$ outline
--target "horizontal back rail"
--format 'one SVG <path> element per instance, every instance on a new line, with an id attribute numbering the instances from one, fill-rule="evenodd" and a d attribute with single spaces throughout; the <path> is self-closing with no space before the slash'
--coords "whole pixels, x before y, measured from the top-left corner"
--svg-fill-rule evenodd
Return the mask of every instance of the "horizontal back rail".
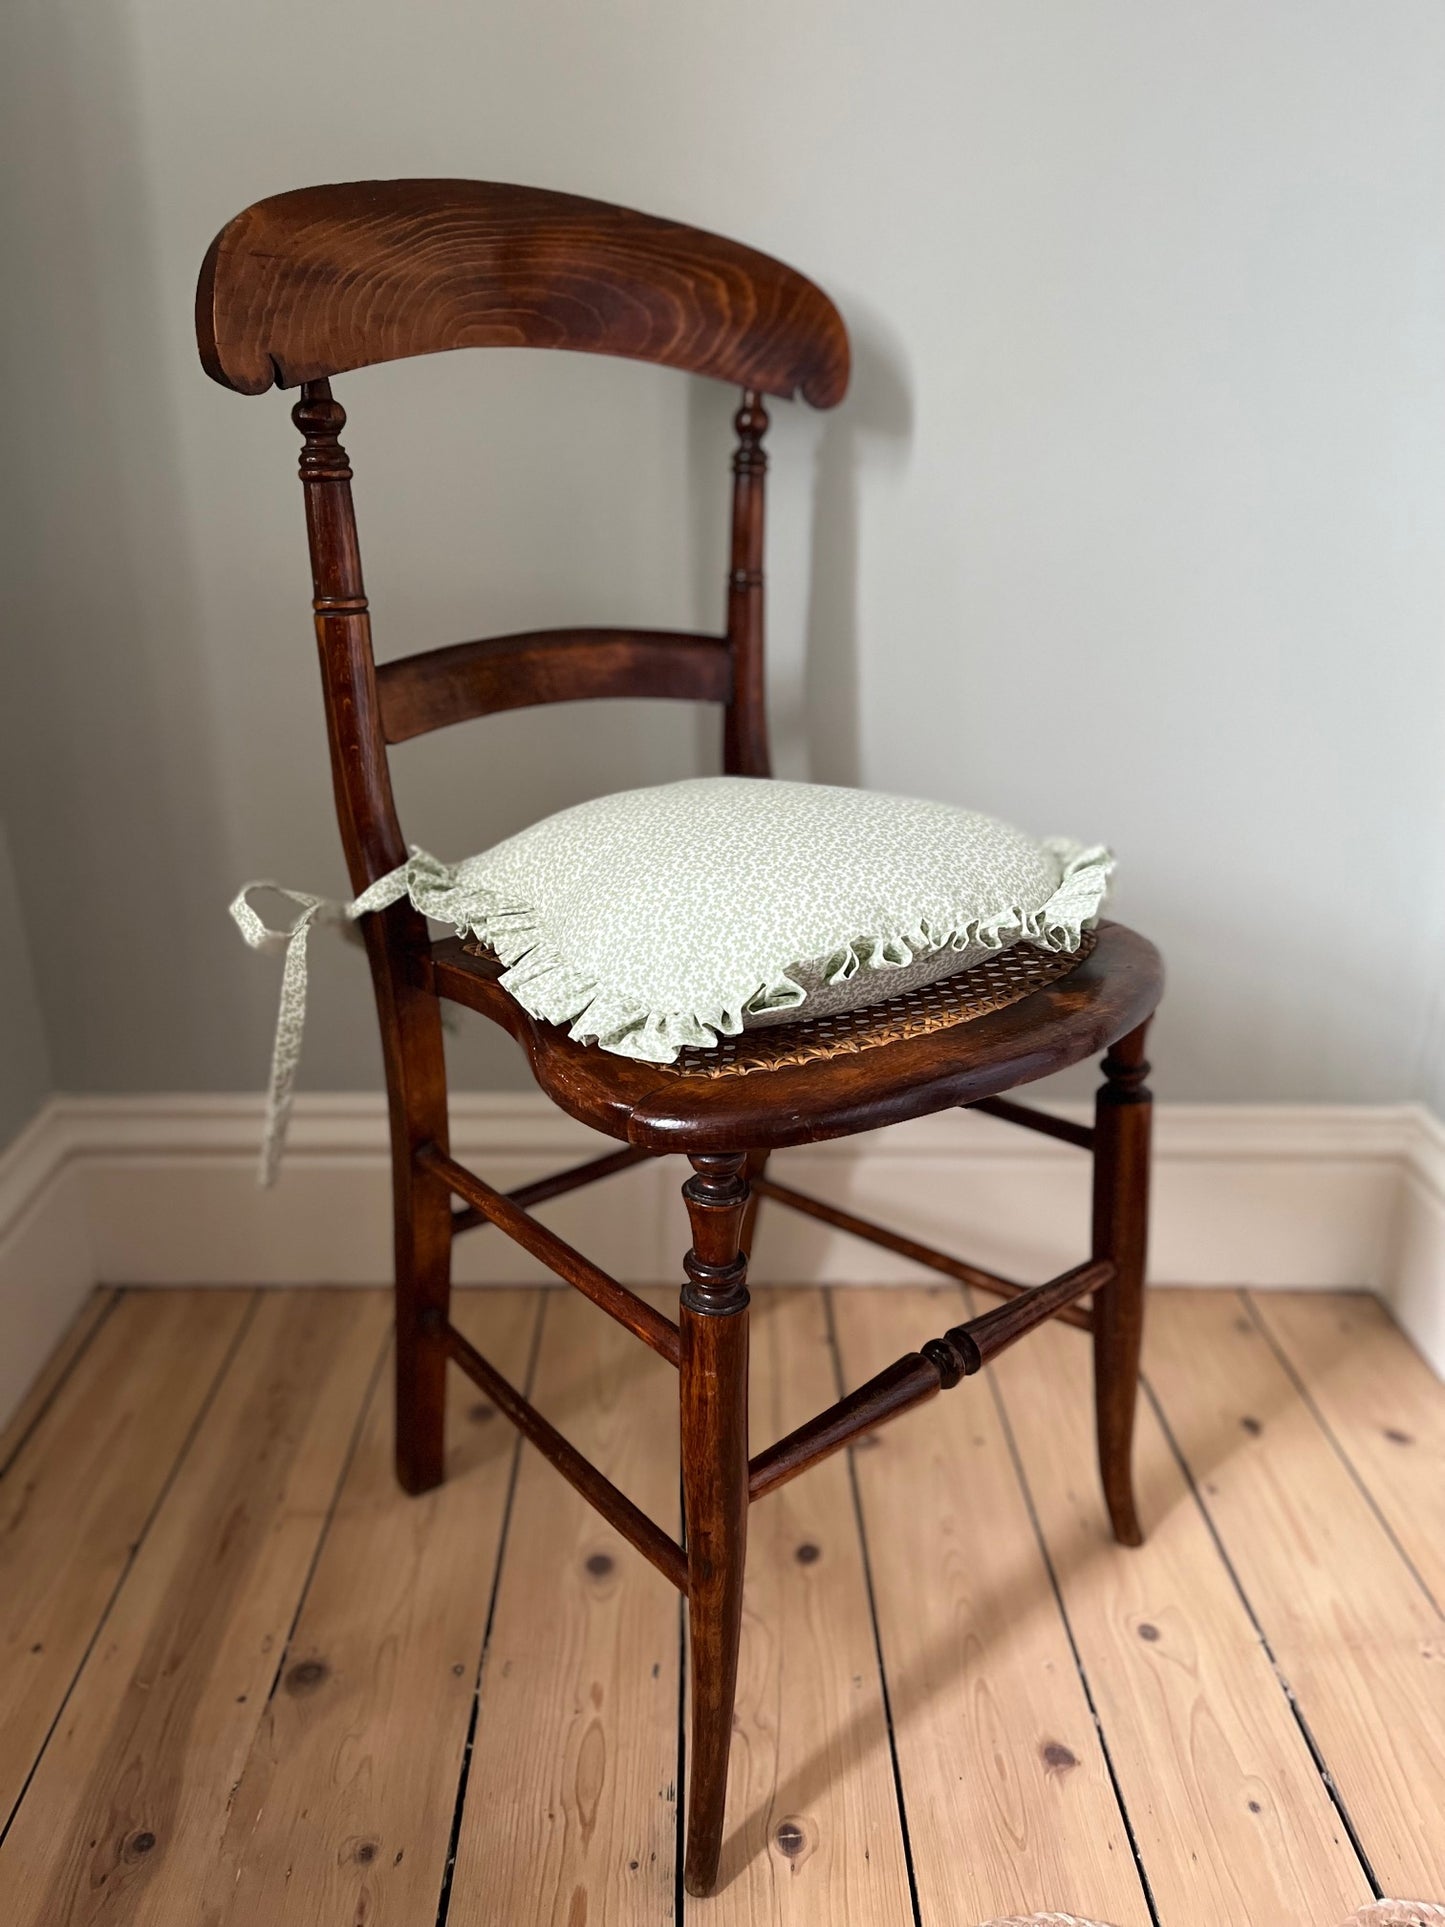
<path id="1" fill-rule="evenodd" d="M 197 291 L 197 334 L 202 363 L 214 380 L 249 395 L 327 377 L 366 365 L 466 347 L 533 347 L 620 356 L 665 365 L 788 399 L 800 394 L 818 408 L 842 400 L 850 370 L 846 329 L 832 301 L 806 277 L 768 255 L 703 230 L 592 199 L 511 184 L 450 179 L 404 179 L 319 185 L 275 195 L 242 211 L 216 236 L 206 256 Z"/>
<path id="2" fill-rule="evenodd" d="M 602 628 L 579 628 L 529 632 L 447 646 L 377 665 L 376 678 L 384 738 L 393 745 L 452 724 L 520 707 L 597 698 L 656 698 L 727 703 L 732 695 L 732 664 L 726 639 L 683 632 Z"/>

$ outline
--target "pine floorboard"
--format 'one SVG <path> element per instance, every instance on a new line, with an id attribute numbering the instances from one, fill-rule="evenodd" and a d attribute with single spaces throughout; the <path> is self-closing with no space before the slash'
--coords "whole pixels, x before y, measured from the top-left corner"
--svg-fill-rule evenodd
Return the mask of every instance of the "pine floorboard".
<path id="1" fill-rule="evenodd" d="M 1375 1893 L 1445 1901 L 1445 1392 L 1374 1300 L 1361 1294 L 1162 1291 L 1152 1295 L 1136 1462 L 1146 1547 L 1124 1552 L 1108 1540 L 1093 1467 L 1087 1341 L 1056 1324 L 991 1369 L 770 1496 L 754 1509 L 721 1893 L 691 1901 L 677 1879 L 687 1661 L 678 1598 L 458 1375 L 452 1379 L 447 1483 L 407 1500 L 391 1479 L 386 1299 L 379 1292 L 101 1292 L 89 1302 L 4 1434 L 0 1481 L 0 1915 L 7 1927 L 463 1927 L 861 1923 L 866 1927 L 970 1927 L 1002 1915 L 1055 1908 L 1129 1927 L 1333 1927 Z M 522 1288 L 461 1294 L 457 1322 L 637 1502 L 677 1532 L 676 1389 L 667 1366 L 570 1293 Z M 755 1298 L 752 1425 L 755 1450 L 960 1315 L 965 1300 L 948 1287 L 762 1291 Z"/>
<path id="2" fill-rule="evenodd" d="M 1250 1611 L 1328 1771 L 1369 1868 L 1385 1892 L 1403 1898 L 1445 1898 L 1445 1621 L 1371 1503 L 1359 1468 L 1348 1466 L 1250 1308 L 1224 1294 L 1159 1294 L 1146 1351 L 1151 1384 Z"/>

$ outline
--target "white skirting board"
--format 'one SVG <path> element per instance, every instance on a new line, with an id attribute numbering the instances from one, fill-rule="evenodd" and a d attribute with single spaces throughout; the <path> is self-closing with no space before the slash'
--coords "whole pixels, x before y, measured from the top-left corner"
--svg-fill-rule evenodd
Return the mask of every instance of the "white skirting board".
<path id="1" fill-rule="evenodd" d="M 254 1183 L 261 1105 L 253 1096 L 55 1098 L 0 1158 L 0 1415 L 13 1404 L 91 1285 L 385 1283 L 391 1266 L 385 1102 L 370 1094 L 300 1097 L 281 1181 L 268 1193 Z M 1155 1282 L 1376 1289 L 1418 1345 L 1445 1376 L 1445 1126 L 1419 1106 L 1157 1105 L 1152 1274 Z M 778 1176 L 1011 1276 L 1039 1280 L 1086 1255 L 1088 1157 L 1072 1148 L 984 1117 L 951 1112 L 881 1132 L 777 1154 Z M 540 1215 L 604 1266 L 632 1283 L 677 1283 L 688 1231 L 677 1191 L 687 1166 L 672 1158 L 638 1167 L 541 1208 Z M 453 1153 L 504 1189 L 613 1146 L 533 1095 L 459 1095 L 453 1098 Z M 893 1282 L 924 1276 L 905 1262 L 774 1205 L 764 1205 L 754 1257 L 755 1281 Z M 548 1275 L 499 1232 L 472 1231 L 456 1246 L 459 1283 L 520 1282 Z"/>

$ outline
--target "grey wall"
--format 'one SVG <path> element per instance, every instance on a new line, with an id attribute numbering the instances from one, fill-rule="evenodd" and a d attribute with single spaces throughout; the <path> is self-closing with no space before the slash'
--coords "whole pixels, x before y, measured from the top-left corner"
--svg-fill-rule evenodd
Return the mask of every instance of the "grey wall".
<path id="1" fill-rule="evenodd" d="M 857 387 L 836 417 L 775 410 L 772 679 L 782 771 L 937 795 L 1118 847 L 1121 911 L 1162 941 L 1173 976 L 1156 1048 L 1163 1092 L 1186 1098 L 1391 1099 L 1425 1088 L 1430 999 L 1445 956 L 1445 694 L 1440 555 L 1445 526 L 1445 14 L 1424 0 L 1367 8 L 1332 0 L 876 4 L 435 4 L 11 0 L 4 125 L 13 410 L 2 514 L 9 546 L 2 788 L 58 1084 L 80 1090 L 253 1088 L 265 1067 L 277 971 L 240 948 L 223 905 L 244 876 L 340 888 L 312 651 L 292 429 L 281 397 L 242 402 L 203 379 L 190 334 L 193 275 L 212 232 L 248 200 L 308 180 L 429 172 L 527 180 L 636 203 L 739 235 L 796 261 L 836 294 L 856 334 Z M 535 621 L 709 622 L 721 576 L 727 393 L 622 364 L 498 353 L 366 371 L 340 382 L 382 654 Z M 454 856 L 596 789 L 711 766 L 712 738 L 687 711 L 523 715 L 406 748 L 397 760 L 408 834 Z M 360 955 L 320 943 L 305 1083 L 365 1087 L 379 1076 Z M 523 1081 L 506 1040 L 467 1037 L 458 1056 L 467 1083 Z"/>
<path id="2" fill-rule="evenodd" d="M 0 819 L 0 1147 L 17 1132 L 37 1110 L 52 1087 L 49 1056 L 26 931 L 24 927 L 4 823 Z"/>

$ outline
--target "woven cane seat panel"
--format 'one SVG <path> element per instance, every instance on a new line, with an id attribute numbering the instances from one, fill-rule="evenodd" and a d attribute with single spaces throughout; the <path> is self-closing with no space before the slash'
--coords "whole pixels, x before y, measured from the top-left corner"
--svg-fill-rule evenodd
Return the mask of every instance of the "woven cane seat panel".
<path id="1" fill-rule="evenodd" d="M 673 1064 L 657 1067 L 663 1073 L 686 1078 L 723 1078 L 793 1066 L 866 1051 L 957 1026 L 1006 1007 L 1072 972 L 1092 953 L 1098 934 L 1085 930 L 1079 950 L 1070 954 L 1049 953 L 1023 942 L 959 972 L 889 1000 L 791 1025 L 777 1025 L 724 1038 L 712 1049 L 684 1049 Z"/>
<path id="2" fill-rule="evenodd" d="M 1007 1007 L 1075 970 L 1090 956 L 1098 940 L 1097 930 L 1084 930 L 1078 951 L 1066 954 L 1051 953 L 1023 943 L 899 997 L 797 1023 L 773 1025 L 722 1039 L 711 1049 L 684 1049 L 673 1064 L 654 1066 L 662 1074 L 687 1078 L 715 1079 L 789 1067 L 875 1049 L 956 1026 Z M 464 954 L 497 963 L 494 951 L 474 940 L 460 945 Z"/>

